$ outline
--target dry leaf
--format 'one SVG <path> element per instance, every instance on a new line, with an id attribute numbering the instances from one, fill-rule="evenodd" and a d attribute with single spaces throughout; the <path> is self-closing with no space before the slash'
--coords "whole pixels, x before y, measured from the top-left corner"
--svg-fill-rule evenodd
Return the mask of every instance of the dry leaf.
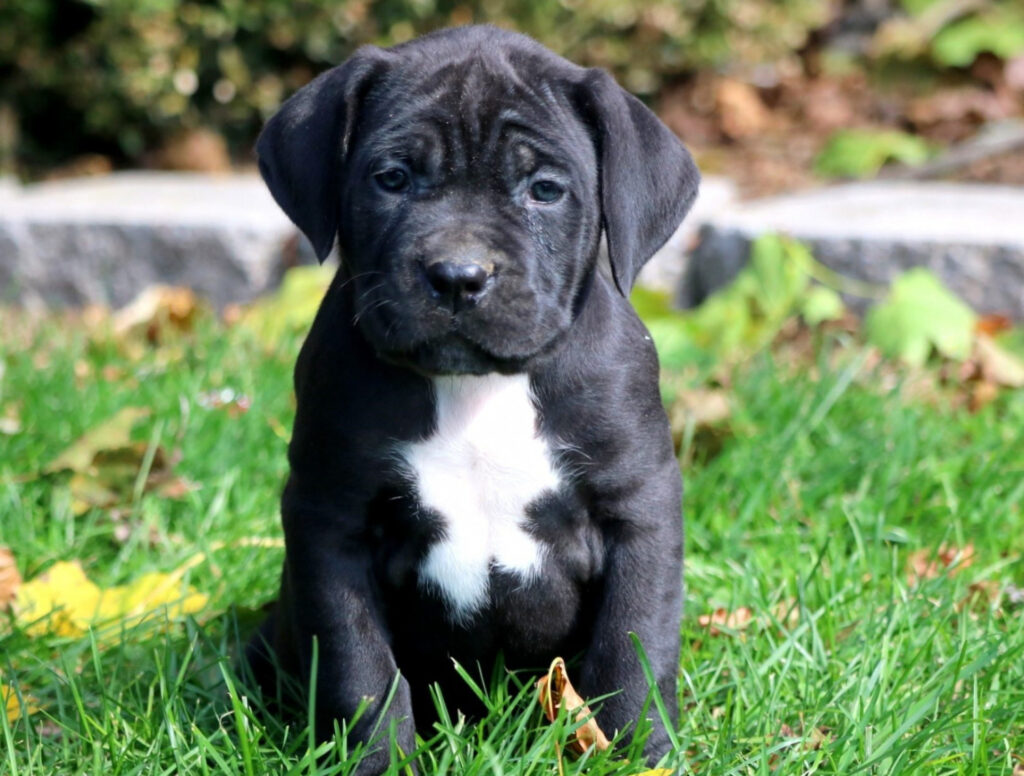
<path id="1" fill-rule="evenodd" d="M 117 311 L 113 317 L 113 333 L 119 337 L 142 336 L 151 343 L 159 343 L 170 331 L 183 332 L 191 330 L 199 313 L 199 303 L 193 291 L 189 288 L 155 285 L 145 289 L 127 306 Z"/>
<path id="2" fill-rule="evenodd" d="M 22 424 L 20 415 L 21 401 L 17 402 L 12 402 L 5 405 L 0 413 L 0 434 L 9 435 L 15 435 L 21 432 L 22 428 Z M 2 376 L 2 370 L 0 370 L 0 376 Z"/>
<path id="3" fill-rule="evenodd" d="M 733 139 L 740 139 L 763 132 L 771 122 L 771 116 L 754 87 L 744 82 L 731 79 L 722 79 L 715 87 L 715 100 L 722 131 L 725 135 Z"/>
<path id="4" fill-rule="evenodd" d="M 980 580 L 971 583 L 968 587 L 968 592 L 955 606 L 956 612 L 978 610 L 992 610 L 999 600 L 1002 592 L 999 582 L 995 580 Z"/>
<path id="5" fill-rule="evenodd" d="M 587 706 L 583 698 L 578 694 L 569 681 L 564 660 L 559 657 L 552 662 L 547 675 L 537 681 L 538 699 L 548 720 L 553 722 L 556 718 L 560 707 L 564 706 L 570 715 L 578 722 L 584 722 L 575 730 L 575 738 L 568 748 L 573 752 L 581 755 L 593 746 L 602 751 L 608 749 L 611 743 L 598 726 L 591 711 Z"/>
<path id="6" fill-rule="evenodd" d="M 685 427 L 689 422 L 698 427 L 707 427 L 729 419 L 731 412 L 731 407 L 728 392 L 720 389 L 693 389 L 679 391 L 671 409 L 673 427 Z"/>
<path id="7" fill-rule="evenodd" d="M 779 601 L 773 609 L 773 614 L 782 626 L 791 629 L 795 628 L 800 623 L 800 607 L 795 599 L 791 598 Z"/>
<path id="8" fill-rule="evenodd" d="M 811 729 L 810 733 L 805 735 L 802 731 L 797 731 L 787 724 L 783 723 L 780 728 L 779 736 L 783 738 L 797 738 L 803 740 L 803 751 L 815 751 L 821 748 L 825 744 L 831 742 L 832 739 L 828 727 L 816 727 Z"/>
<path id="9" fill-rule="evenodd" d="M 0 611 L 6 611 L 14 599 L 22 581 L 15 562 L 13 554 L 9 548 L 0 546 Z"/>
<path id="10" fill-rule="evenodd" d="M 917 550 L 909 555 L 907 562 L 907 582 L 911 587 L 916 586 L 922 581 L 935 578 L 948 571 L 949 576 L 953 576 L 973 564 L 976 554 L 973 543 L 968 543 L 963 549 L 953 545 L 942 544 L 936 553 L 928 549 Z"/>
<path id="11" fill-rule="evenodd" d="M 723 608 L 719 608 L 709 615 L 702 615 L 698 617 L 698 624 L 702 627 L 709 629 L 709 635 L 714 636 L 722 635 L 722 628 L 733 631 L 743 631 L 749 626 L 753 619 L 752 610 L 747 607 L 741 607 L 733 611 L 729 611 Z"/>
<path id="12" fill-rule="evenodd" d="M 1012 327 L 1012 322 L 1007 316 L 999 314 L 980 315 L 975 324 L 975 333 L 992 336 L 1011 329 Z"/>
<path id="13" fill-rule="evenodd" d="M 9 723 L 14 723 L 24 715 L 30 715 L 35 713 L 39 710 L 32 697 L 24 694 L 22 697 L 23 705 L 13 688 L 0 681 L 0 699 L 5 710 L 7 719 Z"/>
<path id="14" fill-rule="evenodd" d="M 975 357 L 985 380 L 998 385 L 1015 388 L 1024 387 L 1024 363 L 989 337 L 979 333 L 975 340 Z"/>
<path id="15" fill-rule="evenodd" d="M 131 430 L 138 420 L 149 415 L 149 409 L 128 407 L 123 409 L 112 418 L 91 429 L 43 469 L 48 474 L 70 470 L 72 474 L 68 482 L 72 500 L 72 510 L 77 516 L 92 508 L 107 509 L 126 502 L 132 497 L 138 477 L 151 451 L 151 456 L 142 490 L 167 498 L 180 498 L 195 489 L 195 485 L 175 475 L 173 469 L 176 462 L 160 445 L 150 451 L 148 443 L 131 440 Z"/>
<path id="16" fill-rule="evenodd" d="M 67 448 L 43 469 L 43 473 L 55 473 L 66 470 L 81 472 L 87 471 L 98 451 L 124 447 L 131 444 L 131 430 L 137 422 L 151 413 L 149 409 L 137 407 L 125 407 L 112 417 L 89 430 Z"/>
<path id="17" fill-rule="evenodd" d="M 14 603 L 16 619 L 28 635 L 36 636 L 51 633 L 62 636 L 73 637 L 83 635 L 92 626 L 113 626 L 130 627 L 138 624 L 155 613 L 165 611 L 167 619 L 175 619 L 203 610 L 209 598 L 192 587 L 181 585 L 184 567 L 169 574 L 154 572 L 145 574 L 129 584 L 102 589 L 90 580 L 77 562 L 58 562 L 43 575 L 21 585 Z M 120 628 L 111 628 L 109 632 L 116 636 Z"/>

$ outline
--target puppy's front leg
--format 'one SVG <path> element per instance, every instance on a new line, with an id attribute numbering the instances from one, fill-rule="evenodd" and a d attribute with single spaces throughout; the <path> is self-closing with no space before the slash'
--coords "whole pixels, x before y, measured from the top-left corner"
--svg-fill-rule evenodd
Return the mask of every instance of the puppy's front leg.
<path id="1" fill-rule="evenodd" d="M 364 540 L 345 530 L 345 517 L 333 510 L 329 513 L 318 510 L 285 507 L 286 559 L 279 613 L 290 618 L 291 642 L 303 680 L 311 675 L 313 638 L 317 639 L 318 651 L 316 682 L 316 732 L 320 741 L 331 738 L 335 720 L 351 722 L 361 703 L 369 704 L 359 720 L 349 730 L 350 744 L 375 738 L 372 753 L 364 760 L 357 774 L 380 774 L 389 767 L 387 732 L 392 721 L 396 724 L 398 744 L 407 755 L 414 749 L 414 726 L 409 686 L 403 677 L 389 706 L 383 707 L 398 672 L 372 582 L 370 557 Z"/>
<path id="2" fill-rule="evenodd" d="M 629 633 L 635 633 L 642 643 L 672 724 L 676 723 L 682 593 L 682 554 L 681 484 L 677 464 L 672 458 L 662 475 L 620 492 L 613 502 L 602 506 L 607 551 L 602 596 L 590 645 L 584 655 L 580 685 L 585 697 L 617 693 L 603 702 L 597 721 L 608 734 L 636 724 L 650 690 Z M 654 724 L 644 752 L 655 759 L 670 749 L 670 739 L 653 700 L 646 715 Z"/>

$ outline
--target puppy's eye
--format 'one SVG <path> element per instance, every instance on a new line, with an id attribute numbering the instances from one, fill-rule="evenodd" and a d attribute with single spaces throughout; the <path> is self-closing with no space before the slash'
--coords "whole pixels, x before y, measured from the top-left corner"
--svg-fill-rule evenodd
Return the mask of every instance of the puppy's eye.
<path id="1" fill-rule="evenodd" d="M 560 199 L 565 194 L 565 189 L 555 181 L 546 179 L 535 181 L 530 187 L 529 192 L 532 199 L 538 202 L 545 203 L 552 203 Z"/>
<path id="2" fill-rule="evenodd" d="M 408 173 L 400 167 L 392 167 L 384 170 L 374 175 L 374 178 L 380 187 L 391 192 L 399 192 L 408 188 L 410 182 Z"/>

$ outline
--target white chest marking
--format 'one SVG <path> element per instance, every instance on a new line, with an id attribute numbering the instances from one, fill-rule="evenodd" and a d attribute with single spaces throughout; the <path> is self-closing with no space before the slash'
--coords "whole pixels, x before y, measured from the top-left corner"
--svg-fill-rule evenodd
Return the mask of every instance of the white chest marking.
<path id="1" fill-rule="evenodd" d="M 548 446 L 538 433 L 536 412 L 531 399 L 527 375 L 435 377 L 436 431 L 426 440 L 405 446 L 401 454 L 413 476 L 421 504 L 438 512 L 444 520 L 444 538 L 432 545 L 420 568 L 421 583 L 436 587 L 447 600 L 456 619 L 466 618 L 486 603 L 491 566 L 517 574 L 525 581 L 539 572 L 544 548 L 524 529 L 527 505 L 545 491 L 556 489 L 560 481 Z"/>

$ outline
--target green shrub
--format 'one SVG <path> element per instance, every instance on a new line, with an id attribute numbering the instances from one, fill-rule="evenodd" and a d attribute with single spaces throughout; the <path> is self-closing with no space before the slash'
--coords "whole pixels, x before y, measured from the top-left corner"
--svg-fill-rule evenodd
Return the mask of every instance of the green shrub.
<path id="1" fill-rule="evenodd" d="M 131 163 L 179 129 L 202 125 L 222 131 L 237 154 L 245 155 L 258 128 L 284 97 L 317 72 L 344 59 L 360 43 L 388 45 L 445 25 L 470 22 L 489 22 L 524 31 L 577 62 L 609 68 L 634 92 L 651 95 L 667 80 L 701 67 L 743 66 L 790 55 L 827 16 L 827 4 L 809 0 L 646 0 L 632 3 L 605 0 L 313 0 L 18 0 L 0 5 L 0 101 L 14 117 L 19 128 L 17 143 L 0 141 L 22 169 L 44 165 L 84 151 L 99 151 Z M 0 166 L 11 166 L 11 159 L 0 158 Z"/>

